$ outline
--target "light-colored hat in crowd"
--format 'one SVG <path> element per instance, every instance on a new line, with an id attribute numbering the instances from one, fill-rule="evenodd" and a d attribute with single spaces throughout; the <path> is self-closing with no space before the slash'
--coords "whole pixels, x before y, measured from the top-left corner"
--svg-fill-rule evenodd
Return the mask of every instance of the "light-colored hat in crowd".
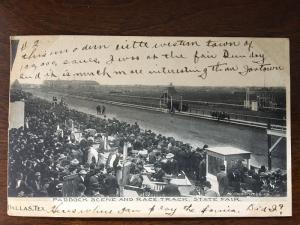
<path id="1" fill-rule="evenodd" d="M 170 153 L 169 152 L 166 156 L 167 159 L 173 158 L 174 156 L 174 154 Z"/>
<path id="2" fill-rule="evenodd" d="M 63 154 L 60 154 L 59 158 L 57 159 L 60 160 L 67 158 L 68 157 Z"/>
<path id="3" fill-rule="evenodd" d="M 94 138 L 92 137 L 88 137 L 87 140 L 89 142 L 94 142 Z"/>
<path id="4" fill-rule="evenodd" d="M 73 165 L 78 165 L 79 163 L 79 162 L 76 158 L 74 159 L 70 162 L 72 166 Z"/>
<path id="5" fill-rule="evenodd" d="M 56 186 L 57 189 L 61 189 L 63 187 L 63 183 L 58 183 Z"/>
<path id="6" fill-rule="evenodd" d="M 87 171 L 86 170 L 82 170 L 78 173 L 81 175 L 86 175 L 87 173 Z"/>

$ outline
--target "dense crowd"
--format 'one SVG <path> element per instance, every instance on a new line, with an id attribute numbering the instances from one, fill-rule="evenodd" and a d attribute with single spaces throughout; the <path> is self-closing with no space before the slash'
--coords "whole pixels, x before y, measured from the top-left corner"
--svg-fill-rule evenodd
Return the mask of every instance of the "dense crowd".
<path id="1" fill-rule="evenodd" d="M 27 99 L 33 96 L 31 95 L 33 94 L 26 92 L 25 92 L 20 89 L 12 89 L 14 90 L 10 92 L 10 101 L 13 102 Z"/>
<path id="2" fill-rule="evenodd" d="M 206 181 L 206 145 L 200 148 L 194 148 L 189 144 L 177 141 L 172 137 L 167 137 L 149 130 L 142 130 L 137 123 L 131 124 L 114 119 L 105 119 L 70 109 L 64 104 L 52 104 L 45 100 L 27 96 L 25 107 L 25 122 L 24 127 L 9 130 L 9 184 L 8 188 L 9 196 L 63 197 L 63 185 L 72 176 L 73 196 L 116 196 L 120 194 L 118 175 L 121 167 L 121 162 L 124 146 L 126 146 L 128 157 L 130 163 L 129 174 L 124 184 L 141 188 L 146 164 L 154 164 L 154 171 L 151 176 L 152 181 L 165 182 L 165 176 L 180 176 L 183 170 L 196 186 L 195 192 L 190 194 L 201 194 L 209 196 L 219 195 L 211 190 L 211 184 Z M 258 173 L 254 171 L 247 171 L 241 166 L 227 173 L 224 181 L 225 191 L 220 190 L 220 195 L 234 195 L 252 193 L 263 195 L 281 195 L 286 192 L 286 177 L 279 172 L 269 172 L 263 169 Z M 180 195 L 178 188 L 168 184 L 160 194 L 167 196 L 176 196 Z M 83 134 L 80 138 L 76 136 L 75 130 Z M 109 153 L 107 160 L 105 157 L 105 153 Z"/>
<path id="3" fill-rule="evenodd" d="M 175 176 L 181 171 L 185 171 L 189 176 L 201 182 L 205 180 L 205 150 L 201 148 L 193 149 L 189 144 L 185 144 L 170 137 L 166 137 L 160 134 L 156 134 L 150 130 L 142 130 L 138 124 L 130 124 L 114 119 L 104 119 L 69 109 L 63 104 L 51 104 L 47 101 L 36 98 L 28 98 L 25 105 L 25 127 L 10 130 L 9 172 L 9 196 L 62 196 L 63 178 L 78 173 L 78 191 L 85 195 L 92 196 L 97 195 L 91 191 L 97 190 L 102 195 L 118 195 L 118 185 L 116 173 L 120 166 L 120 160 L 124 145 L 128 145 L 128 154 L 131 164 L 129 179 L 127 183 L 131 185 L 140 187 L 145 164 L 154 164 L 154 173 L 151 179 L 162 182 L 166 174 L 171 174 Z M 70 120 L 83 134 L 81 140 L 77 140 L 71 129 Z M 116 153 L 114 162 L 109 166 L 110 158 L 115 155 L 110 154 L 107 161 L 103 161 L 103 155 L 107 149 Z M 104 146 L 104 138 L 108 139 L 106 150 Z M 95 143 L 100 146 L 96 149 L 92 148 Z"/>
<path id="4" fill-rule="evenodd" d="M 219 194 L 222 196 L 226 196 L 230 195 L 237 196 L 286 196 L 287 192 L 287 175 L 285 171 L 278 169 L 271 171 L 267 171 L 263 165 L 260 169 L 256 170 L 253 167 L 249 170 L 245 167 L 239 161 L 225 173 L 225 167 L 222 165 L 220 169 L 221 170 L 217 175 L 219 186 Z"/>

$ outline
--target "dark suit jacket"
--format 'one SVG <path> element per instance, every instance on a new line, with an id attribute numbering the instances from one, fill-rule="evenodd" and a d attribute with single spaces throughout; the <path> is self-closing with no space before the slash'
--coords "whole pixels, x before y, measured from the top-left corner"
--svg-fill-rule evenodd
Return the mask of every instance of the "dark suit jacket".
<path id="1" fill-rule="evenodd" d="M 219 192 L 220 196 L 223 196 L 227 194 L 228 190 L 228 184 L 229 186 L 228 178 L 225 172 L 222 171 L 217 174 L 217 178 L 219 186 Z"/>

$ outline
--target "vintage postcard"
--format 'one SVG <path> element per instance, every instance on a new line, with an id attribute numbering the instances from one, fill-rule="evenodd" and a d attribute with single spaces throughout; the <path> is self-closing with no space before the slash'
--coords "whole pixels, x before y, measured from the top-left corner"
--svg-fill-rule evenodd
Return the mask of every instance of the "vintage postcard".
<path id="1" fill-rule="evenodd" d="M 290 86 L 289 43 L 287 38 L 172 37 L 111 36 L 13 36 L 11 40 L 11 65 L 10 88 L 8 169 L 8 216 L 62 217 L 269 217 L 292 216 L 291 171 Z"/>

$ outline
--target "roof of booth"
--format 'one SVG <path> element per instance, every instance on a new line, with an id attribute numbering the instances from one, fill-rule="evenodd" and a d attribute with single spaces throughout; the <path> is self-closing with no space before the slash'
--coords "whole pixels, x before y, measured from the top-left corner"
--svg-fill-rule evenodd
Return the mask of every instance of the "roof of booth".
<path id="1" fill-rule="evenodd" d="M 227 156 L 230 155 L 239 155 L 246 154 L 250 154 L 252 153 L 238 148 L 232 147 L 210 147 L 212 148 L 207 148 L 207 150 L 213 152 L 218 153 L 218 154 Z"/>

